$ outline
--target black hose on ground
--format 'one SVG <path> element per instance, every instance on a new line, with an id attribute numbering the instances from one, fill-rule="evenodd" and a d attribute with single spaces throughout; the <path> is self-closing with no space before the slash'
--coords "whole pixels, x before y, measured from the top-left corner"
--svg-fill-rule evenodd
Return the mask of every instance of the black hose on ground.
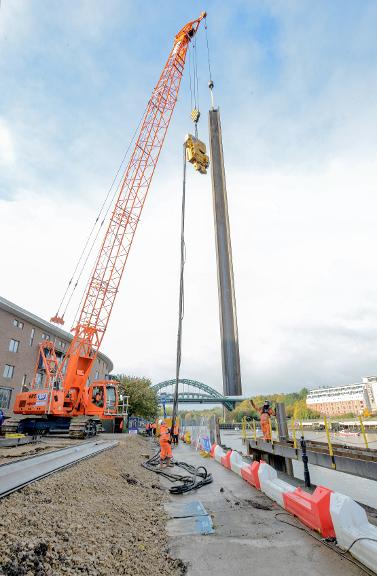
<path id="1" fill-rule="evenodd" d="M 213 482 L 212 474 L 208 473 L 206 468 L 203 466 L 196 467 L 186 463 L 185 462 L 175 461 L 174 465 L 184 470 L 190 474 L 186 475 L 175 474 L 160 467 L 160 450 L 158 450 L 151 458 L 142 464 L 143 467 L 164 477 L 173 483 L 180 482 L 180 484 L 173 486 L 169 489 L 169 493 L 177 495 L 186 493 L 190 491 L 199 489 L 203 486 Z"/>

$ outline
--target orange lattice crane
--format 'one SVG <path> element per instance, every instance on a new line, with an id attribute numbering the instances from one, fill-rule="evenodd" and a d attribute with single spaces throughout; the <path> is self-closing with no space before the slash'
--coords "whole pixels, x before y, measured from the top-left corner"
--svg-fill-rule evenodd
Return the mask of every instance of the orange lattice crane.
<path id="1" fill-rule="evenodd" d="M 53 342 L 45 341 L 41 343 L 32 386 L 29 391 L 19 393 L 15 398 L 14 412 L 28 417 L 21 420 L 6 421 L 5 427 L 7 431 L 24 431 L 47 430 L 58 425 L 69 428 L 71 435 L 85 437 L 96 433 L 98 421 L 122 416 L 116 383 L 112 381 L 99 381 L 86 385 L 105 333 L 134 236 L 158 160 L 177 99 L 189 44 L 206 14 L 202 13 L 199 18 L 186 24 L 175 37 L 174 44 L 162 73 L 149 101 L 132 155 L 126 168 L 118 197 L 88 285 L 78 322 L 74 330 L 73 339 L 63 360 L 57 359 Z M 62 323 L 62 319 L 56 316 L 51 321 Z"/>

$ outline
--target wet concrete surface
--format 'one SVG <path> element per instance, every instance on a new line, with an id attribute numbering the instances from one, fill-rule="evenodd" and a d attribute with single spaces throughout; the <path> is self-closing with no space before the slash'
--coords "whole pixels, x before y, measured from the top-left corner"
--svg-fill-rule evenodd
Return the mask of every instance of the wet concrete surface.
<path id="1" fill-rule="evenodd" d="M 165 511 L 171 514 L 171 506 L 176 512 L 180 505 L 183 509 L 191 501 L 199 501 L 212 519 L 214 533 L 203 535 L 192 530 L 192 522 L 185 533 L 184 521 L 176 517 L 168 522 L 168 532 L 170 536 L 170 554 L 188 564 L 187 576 L 201 576 L 205 574 L 215 574 L 219 576 L 229 576 L 229 574 L 267 576 L 278 574 L 282 576 L 290 576 L 294 574 L 301 576 L 353 576 L 365 574 L 362 570 L 323 545 L 305 532 L 284 522 L 300 525 L 296 520 L 263 494 L 249 485 L 235 474 L 211 459 L 203 459 L 193 448 L 181 444 L 174 452 L 174 458 L 195 465 L 204 465 L 213 475 L 213 483 L 198 490 L 182 496 L 171 496 Z M 169 487 L 170 483 L 163 479 L 163 485 Z"/>

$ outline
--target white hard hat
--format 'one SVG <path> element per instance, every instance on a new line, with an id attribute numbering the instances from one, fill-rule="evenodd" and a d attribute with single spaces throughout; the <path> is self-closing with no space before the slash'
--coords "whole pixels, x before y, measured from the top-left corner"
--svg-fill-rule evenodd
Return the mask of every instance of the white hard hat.
<path id="1" fill-rule="evenodd" d="M 163 422 L 162 418 L 161 420 L 160 418 L 158 422 L 159 424 L 160 426 Z"/>

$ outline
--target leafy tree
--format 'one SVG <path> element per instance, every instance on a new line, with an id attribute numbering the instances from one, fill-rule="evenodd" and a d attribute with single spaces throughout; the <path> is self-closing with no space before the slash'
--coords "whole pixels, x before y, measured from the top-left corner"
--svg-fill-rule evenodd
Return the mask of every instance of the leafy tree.
<path id="1" fill-rule="evenodd" d="M 287 418 L 304 419 L 311 419 L 318 418 L 319 414 L 306 406 L 306 397 L 309 391 L 305 388 L 302 388 L 299 392 L 287 393 L 288 394 L 278 393 L 267 395 L 263 395 L 254 396 L 253 399 L 257 407 L 261 407 L 266 399 L 274 406 L 277 402 L 283 402 L 285 405 Z M 259 419 L 259 414 L 252 407 L 250 400 L 245 400 L 236 406 L 234 410 L 226 415 L 226 420 L 230 422 L 235 421 L 240 422 L 244 416 L 256 419 Z"/>
<path id="2" fill-rule="evenodd" d="M 148 378 L 132 376 L 122 374 L 117 376 L 119 383 L 119 391 L 124 396 L 128 396 L 129 408 L 129 415 L 141 417 L 147 419 L 155 419 L 159 412 L 157 396 L 156 392 L 151 387 L 151 382 Z"/>

